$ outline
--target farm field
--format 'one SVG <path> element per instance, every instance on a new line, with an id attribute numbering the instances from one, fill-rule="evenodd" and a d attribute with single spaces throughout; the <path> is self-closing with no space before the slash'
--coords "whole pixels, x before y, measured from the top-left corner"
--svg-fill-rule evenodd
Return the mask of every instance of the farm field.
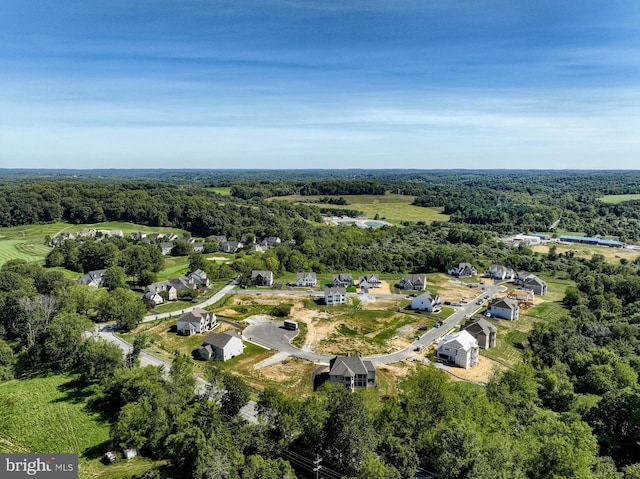
<path id="1" fill-rule="evenodd" d="M 0 420 L 0 452 L 7 453 L 32 452 L 78 452 L 80 457 L 80 478 L 118 479 L 146 471 L 154 464 L 145 458 L 137 458 L 130 462 L 120 462 L 112 466 L 104 466 L 100 461 L 101 456 L 108 450 L 109 432 L 109 425 L 95 413 L 88 412 L 86 408 L 89 393 L 76 389 L 73 377 L 59 375 L 7 381 L 0 383 L 0 401 L 2 413 Z"/>
<path id="2" fill-rule="evenodd" d="M 618 204 L 626 201 L 639 200 L 640 198 L 640 194 L 624 194 L 620 195 L 606 195 L 598 199 L 604 203 L 613 204 Z"/>
<path id="3" fill-rule="evenodd" d="M 363 212 L 365 216 L 372 218 L 377 214 L 380 218 L 392 223 L 400 223 L 404 221 L 410 221 L 412 222 L 423 221 L 429 222 L 434 221 L 441 221 L 445 222 L 449 220 L 449 216 L 442 214 L 442 208 L 427 208 L 411 205 L 415 197 L 394 195 L 387 192 L 385 195 L 344 195 L 332 196 L 336 198 L 344 197 L 349 204 L 344 206 L 336 205 L 325 205 L 319 204 L 319 206 L 329 206 L 334 208 L 358 210 Z M 300 202 L 313 202 L 325 196 L 308 196 L 302 197 L 294 195 L 279 197 L 272 199 Z"/>
<path id="4" fill-rule="evenodd" d="M 203 189 L 225 196 L 230 196 L 231 192 L 230 194 L 231 187 L 206 187 Z"/>
<path id="5" fill-rule="evenodd" d="M 556 244 L 556 253 L 563 253 L 572 252 L 575 256 L 589 259 L 595 254 L 599 254 L 605 257 L 605 261 L 618 263 L 623 258 L 631 261 L 640 256 L 640 251 L 623 248 L 614 248 L 599 246 L 595 246 L 575 244 L 569 245 Z M 550 246 L 546 245 L 537 245 L 532 247 L 533 252 L 548 254 Z"/>

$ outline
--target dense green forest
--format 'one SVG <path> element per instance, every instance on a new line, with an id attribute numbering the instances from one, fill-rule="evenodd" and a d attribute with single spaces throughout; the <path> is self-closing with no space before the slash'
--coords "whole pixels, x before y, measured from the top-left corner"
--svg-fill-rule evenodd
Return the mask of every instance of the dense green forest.
<path id="1" fill-rule="evenodd" d="M 610 236 L 635 243 L 640 237 L 640 202 L 629 201 L 614 205 L 598 200 L 602 195 L 636 193 L 640 187 L 640 173 L 527 172 L 329 172 L 324 179 L 309 171 L 258 174 L 238 172 L 103 172 L 67 179 L 68 172 L 52 172 L 43 179 L 33 172 L 4 172 L 0 177 L 0 225 L 14 226 L 63 220 L 79 224 L 114 220 L 185 229 L 198 238 L 224 233 L 228 238 L 277 236 L 295 240 L 295 245 L 279 245 L 264 253 L 240 252 L 231 266 L 233 273 L 246 277 L 252 269 L 270 269 L 278 274 L 308 270 L 327 273 L 346 271 L 415 272 L 445 271 L 451 264 L 467 260 L 480 267 L 499 262 L 517 270 L 568 275 L 577 285 L 566 289 L 562 314 L 539 322 L 529 336 L 529 348 L 521 365 L 493 376 L 486 388 L 448 380 L 445 373 L 427 365 L 397 384 L 396 395 L 379 397 L 375 391 L 353 393 L 329 386 L 306 398 L 290 397 L 271 387 L 260 393 L 258 403 L 261 420 L 258 426 L 245 422 L 237 413 L 250 397 L 250 390 L 235 376 L 211 367 L 206 378 L 212 385 L 204 395 L 196 395 L 192 361 L 178 355 L 168 376 L 156 369 L 134 367 L 146 338 L 139 337 L 126 361 L 118 348 L 86 337 L 95 322 L 114 321 L 125 330 L 136 326 L 145 313 L 138 295 L 129 290 L 125 276 L 142 284 L 161 268 L 163 259 L 154 245 L 122 239 L 67 241 L 50 253 L 46 264 L 81 271 L 109 267 L 111 278 L 107 288 L 91 291 L 65 278 L 63 273 L 19 260 L 9 261 L 0 268 L 0 377 L 4 380 L 53 371 L 77 376 L 79 389 L 91 392 L 91 407 L 109 417 L 113 445 L 138 448 L 144 456 L 166 460 L 145 478 L 295 478 L 296 458 L 311 462 L 318 456 L 334 474 L 360 478 L 407 478 L 419 467 L 435 472 L 439 478 L 640 478 L 640 260 L 607 261 L 597 253 L 586 259 L 552 249 L 543 255 L 523 246 L 511 248 L 495 240 L 505 232 L 545 231 L 554 220 L 562 230 Z M 380 195 L 394 188 L 415 197 L 414 205 L 444 207 L 450 222 L 412 223 L 376 229 L 326 226 L 319 206 L 278 200 L 274 195 Z M 234 196 L 219 196 L 202 186 L 231 186 Z M 192 255 L 192 265 L 203 264 L 197 253 Z"/>

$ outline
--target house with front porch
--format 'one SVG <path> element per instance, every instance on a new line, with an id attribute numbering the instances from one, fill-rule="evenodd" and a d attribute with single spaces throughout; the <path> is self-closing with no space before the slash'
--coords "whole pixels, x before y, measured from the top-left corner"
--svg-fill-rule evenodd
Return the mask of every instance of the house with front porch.
<path id="1" fill-rule="evenodd" d="M 179 334 L 189 336 L 211 330 L 217 325 L 217 319 L 215 314 L 198 307 L 196 307 L 191 311 L 186 313 L 179 318 L 177 322 L 177 330 Z"/>
<path id="2" fill-rule="evenodd" d="M 407 290 L 424 291 L 426 288 L 427 279 L 426 281 L 426 274 L 407 274 L 399 283 L 399 287 L 403 290 Z"/>

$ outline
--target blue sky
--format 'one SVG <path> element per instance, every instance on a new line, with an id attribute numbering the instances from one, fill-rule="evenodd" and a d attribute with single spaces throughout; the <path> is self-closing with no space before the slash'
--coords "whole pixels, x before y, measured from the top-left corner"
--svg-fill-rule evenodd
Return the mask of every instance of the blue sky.
<path id="1" fill-rule="evenodd" d="M 640 1 L 481 0 L 469 1 L 315 0 L 214 1 L 210 0 L 0 0 L 0 167 L 49 168 L 639 168 L 640 143 Z"/>

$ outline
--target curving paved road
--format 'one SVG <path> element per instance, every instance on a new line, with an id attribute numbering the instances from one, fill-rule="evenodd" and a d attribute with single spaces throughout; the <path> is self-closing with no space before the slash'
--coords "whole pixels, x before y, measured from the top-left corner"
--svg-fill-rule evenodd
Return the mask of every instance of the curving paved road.
<path id="1" fill-rule="evenodd" d="M 502 285 L 484 285 L 485 290 L 478 290 L 481 294 L 468 303 L 460 307 L 448 318 L 442 322 L 442 326 L 428 331 L 406 348 L 395 353 L 365 357 L 364 359 L 371 360 L 375 365 L 387 364 L 402 361 L 417 356 L 414 349 L 420 346 L 428 347 L 443 335 L 463 321 L 467 316 L 471 316 L 482 306 L 475 303 L 480 300 L 487 295 L 491 298 L 505 289 Z M 292 331 L 284 329 L 281 321 L 269 321 L 248 326 L 243 332 L 243 337 L 295 357 L 315 362 L 328 363 L 333 356 L 316 353 L 291 346 L 290 341 L 297 335 L 297 331 Z M 405 295 L 376 294 L 372 296 L 389 297 L 405 297 Z M 358 296 L 354 292 L 352 296 Z M 308 291 L 303 294 L 310 294 Z"/>

